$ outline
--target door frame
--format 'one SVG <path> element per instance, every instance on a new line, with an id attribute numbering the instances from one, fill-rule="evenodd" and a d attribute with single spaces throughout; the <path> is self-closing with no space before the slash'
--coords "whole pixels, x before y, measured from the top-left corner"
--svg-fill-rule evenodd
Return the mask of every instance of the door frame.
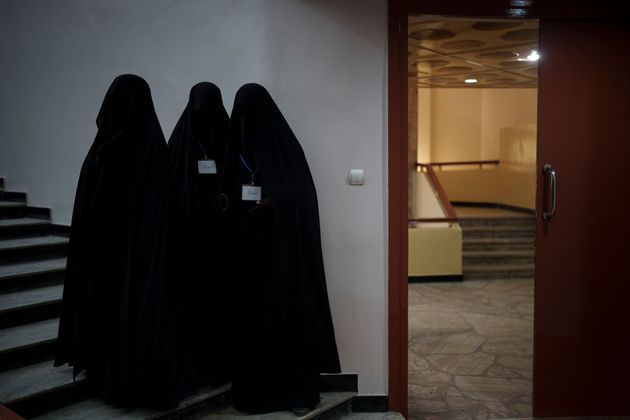
<path id="1" fill-rule="evenodd" d="M 570 2 L 495 0 L 486 0 L 482 2 L 471 2 L 467 0 L 425 0 L 421 2 L 412 0 L 388 0 L 388 183 L 388 375 L 388 401 L 390 410 L 401 412 L 406 418 L 408 414 L 408 253 L 407 210 L 408 206 L 407 172 L 408 168 L 407 109 L 407 17 L 412 14 L 427 15 L 513 19 L 597 19 L 612 20 L 630 16 L 630 5 L 617 4 L 616 0 L 602 0 L 595 2 L 584 0 L 574 0 Z"/>

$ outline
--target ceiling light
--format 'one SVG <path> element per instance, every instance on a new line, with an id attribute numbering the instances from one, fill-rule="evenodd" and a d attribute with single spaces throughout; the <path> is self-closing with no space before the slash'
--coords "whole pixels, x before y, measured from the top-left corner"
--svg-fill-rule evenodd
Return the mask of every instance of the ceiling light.
<path id="1" fill-rule="evenodd" d="M 531 50 L 530 54 L 525 58 L 519 58 L 516 60 L 521 61 L 538 61 L 540 57 L 537 51 L 535 50 Z"/>
<path id="2" fill-rule="evenodd" d="M 474 84 L 478 82 L 478 80 L 474 78 L 467 78 L 469 79 L 465 79 L 464 82 L 468 84 Z"/>

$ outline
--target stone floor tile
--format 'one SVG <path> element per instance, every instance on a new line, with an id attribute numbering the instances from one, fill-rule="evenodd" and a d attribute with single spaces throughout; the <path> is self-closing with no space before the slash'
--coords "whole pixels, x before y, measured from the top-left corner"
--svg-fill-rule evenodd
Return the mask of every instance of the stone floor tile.
<path id="1" fill-rule="evenodd" d="M 439 386 L 448 387 L 453 384 L 453 379 L 452 375 L 432 369 L 428 369 L 420 372 L 409 372 L 408 377 L 409 386 L 413 385 L 434 386 Z"/>
<path id="2" fill-rule="evenodd" d="M 412 306 L 409 310 L 409 333 L 410 337 L 425 336 L 442 335 L 466 332 L 472 330 L 472 328 L 461 315 L 454 313 L 427 311 L 415 310 Z"/>
<path id="3" fill-rule="evenodd" d="M 525 355 L 531 356 L 533 353 L 533 340 L 520 337 L 491 337 L 486 340 L 482 346 L 481 350 L 492 353 L 510 355 L 516 356 Z"/>
<path id="4" fill-rule="evenodd" d="M 487 353 L 477 352 L 477 353 L 454 355 L 437 355 L 427 356 L 427 360 L 437 369 L 455 375 L 482 375 L 494 362 L 495 356 Z"/>
<path id="5" fill-rule="evenodd" d="M 514 336 L 529 336 L 533 335 L 533 322 L 518 318 L 504 317 L 492 315 L 487 315 L 469 312 L 462 312 L 461 317 L 465 319 L 475 330 L 478 334 L 487 337 Z"/>
<path id="6" fill-rule="evenodd" d="M 488 401 L 493 402 L 510 401 L 514 398 L 520 395 L 531 393 L 532 385 L 531 381 L 520 379 L 514 379 L 496 378 L 473 376 L 455 376 L 455 385 L 468 397 L 480 401 Z"/>
<path id="7" fill-rule="evenodd" d="M 483 344 L 486 339 L 472 332 L 455 334 L 435 336 L 421 336 L 412 338 L 410 345 L 413 351 L 419 354 L 427 355 L 444 354 L 460 354 L 471 353 L 478 349 Z"/>

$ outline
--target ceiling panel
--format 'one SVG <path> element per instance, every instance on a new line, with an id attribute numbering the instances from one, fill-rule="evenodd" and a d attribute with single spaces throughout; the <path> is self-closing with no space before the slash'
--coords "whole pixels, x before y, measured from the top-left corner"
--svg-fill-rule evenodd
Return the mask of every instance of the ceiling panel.
<path id="1" fill-rule="evenodd" d="M 512 88 L 537 88 L 538 62 L 525 59 L 533 52 L 538 50 L 538 20 L 506 20 L 442 18 L 422 16 L 410 16 L 408 24 L 408 73 L 410 82 L 416 82 L 419 87 Z M 479 81 L 474 84 L 466 84 L 463 80 L 473 78 Z"/>

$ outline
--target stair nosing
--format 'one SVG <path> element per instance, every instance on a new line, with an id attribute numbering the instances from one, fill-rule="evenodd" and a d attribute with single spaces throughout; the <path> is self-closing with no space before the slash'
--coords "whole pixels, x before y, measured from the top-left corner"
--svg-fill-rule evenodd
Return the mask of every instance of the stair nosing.
<path id="1" fill-rule="evenodd" d="M 8 251 L 28 249 L 35 249 L 39 248 L 52 246 L 65 245 L 69 243 L 69 238 L 57 235 L 41 235 L 27 238 L 18 238 L 22 240 L 27 239 L 32 239 L 47 238 L 51 237 L 58 238 L 58 240 L 50 242 L 45 242 L 28 244 L 24 245 L 17 245 L 5 247 L 2 246 L 3 242 L 7 242 L 17 240 L 15 239 L 0 239 L 0 252 L 4 251 Z"/>
<path id="2" fill-rule="evenodd" d="M 6 280 L 10 280 L 37 275 L 42 275 L 62 272 L 66 270 L 66 264 L 62 267 L 35 269 L 31 271 L 27 271 L 13 274 L 4 275 L 0 275 L 0 282 Z M 39 262 L 44 261 L 66 260 L 65 256 L 64 258 L 45 258 L 34 260 Z M 32 261 L 28 262 L 24 262 L 14 263 L 2 265 L 4 267 L 15 265 L 27 265 L 34 262 Z"/>

